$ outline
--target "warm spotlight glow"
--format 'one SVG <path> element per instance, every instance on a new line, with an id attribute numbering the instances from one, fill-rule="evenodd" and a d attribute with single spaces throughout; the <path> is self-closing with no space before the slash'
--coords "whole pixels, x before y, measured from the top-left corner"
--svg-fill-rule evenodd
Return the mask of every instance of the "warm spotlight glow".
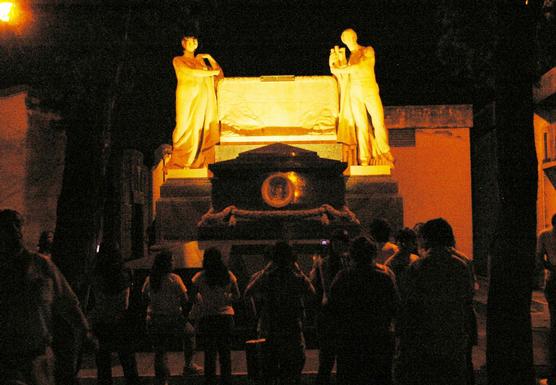
<path id="1" fill-rule="evenodd" d="M 6 23 L 13 22 L 15 17 L 15 4 L 12 2 L 0 2 L 0 22 L 4 22 Z"/>

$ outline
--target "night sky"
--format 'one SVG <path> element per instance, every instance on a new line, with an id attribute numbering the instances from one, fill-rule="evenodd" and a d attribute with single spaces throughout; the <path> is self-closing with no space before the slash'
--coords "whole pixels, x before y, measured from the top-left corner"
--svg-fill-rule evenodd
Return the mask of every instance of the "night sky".
<path id="1" fill-rule="evenodd" d="M 357 31 L 360 44 L 374 46 L 376 54 L 376 72 L 384 105 L 460 104 L 473 102 L 472 85 L 467 81 L 454 75 L 454 69 L 440 63 L 437 53 L 439 39 L 442 34 L 438 1 L 426 0 L 321 1 L 265 0 L 208 0 L 184 2 L 175 1 L 161 6 L 149 1 L 134 3 L 129 33 L 129 44 L 115 114 L 114 147 L 140 149 L 149 164 L 152 160 L 152 153 L 161 143 L 169 143 L 174 123 L 174 94 L 176 81 L 171 63 L 172 57 L 181 54 L 180 34 L 192 32 L 198 34 L 200 43 L 197 53 L 208 52 L 220 63 L 226 76 L 295 75 L 329 75 L 328 58 L 330 47 L 341 45 L 340 36 L 343 29 L 351 27 Z M 70 2 L 73 8 L 59 6 L 65 1 L 57 1 L 55 7 L 44 7 L 34 16 L 39 32 L 21 44 L 24 49 L 11 52 L 27 52 L 25 60 L 36 60 L 32 50 L 47 52 L 64 49 L 76 56 L 85 55 L 104 38 L 94 36 L 99 32 L 86 23 L 77 23 L 62 41 L 53 45 L 48 37 L 63 33 L 63 21 L 75 15 L 98 12 L 98 8 L 87 6 L 93 2 Z M 116 34 L 121 36 L 126 8 L 111 5 L 106 14 Z M 26 82 L 24 66 L 19 66 L 17 56 L 11 66 L 12 80 Z M 55 62 L 48 59 L 39 64 L 32 62 L 29 71 L 47 73 Z M 0 87 L 9 84 L 8 76 L 0 81 Z M 452 67 L 463 65 L 456 60 Z"/>

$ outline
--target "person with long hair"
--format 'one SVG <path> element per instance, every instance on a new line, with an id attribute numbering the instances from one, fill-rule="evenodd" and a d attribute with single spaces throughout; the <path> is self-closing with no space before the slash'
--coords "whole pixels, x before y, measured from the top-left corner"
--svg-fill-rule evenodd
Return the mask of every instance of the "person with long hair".
<path id="1" fill-rule="evenodd" d="M 216 358 L 218 353 L 220 364 L 221 380 L 223 384 L 231 384 L 232 379 L 231 366 L 231 341 L 234 310 L 231 303 L 238 300 L 240 296 L 236 277 L 228 269 L 224 263 L 220 251 L 215 248 L 210 248 L 205 251 L 203 261 L 203 270 L 197 273 L 192 279 L 192 295 L 199 308 L 199 334 L 205 345 L 205 356 L 204 363 L 206 384 L 216 384 Z"/>
<path id="2" fill-rule="evenodd" d="M 174 268 L 172 252 L 164 250 L 156 255 L 149 277 L 145 281 L 142 291 L 144 298 L 148 305 L 147 310 L 147 327 L 153 342 L 155 353 L 155 385 L 166 385 L 170 374 L 168 366 L 166 352 L 171 341 L 177 339 L 182 341 L 185 362 L 183 371 L 184 375 L 199 373 L 199 369 L 192 364 L 194 351 L 194 339 L 193 328 L 187 319 L 190 308 L 189 300 L 186 287 L 179 275 L 173 273 Z"/>
<path id="3" fill-rule="evenodd" d="M 124 268 L 121 254 L 118 246 L 112 243 L 103 242 L 100 246 L 95 266 L 92 287 L 96 306 L 92 309 L 91 318 L 94 332 L 99 340 L 99 349 L 96 354 L 97 378 L 99 385 L 112 385 L 111 360 L 111 351 L 117 351 L 127 385 L 136 385 L 140 383 L 136 363 L 135 354 L 129 342 L 130 338 L 125 321 L 126 312 L 129 304 L 131 285 L 129 274 Z"/>

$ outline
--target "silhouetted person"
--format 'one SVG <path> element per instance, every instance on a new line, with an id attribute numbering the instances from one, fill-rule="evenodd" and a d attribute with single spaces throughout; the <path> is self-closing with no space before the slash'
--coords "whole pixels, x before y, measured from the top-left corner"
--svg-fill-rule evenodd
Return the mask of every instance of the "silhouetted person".
<path id="1" fill-rule="evenodd" d="M 550 314 L 549 354 L 550 360 L 550 367 L 551 371 L 548 381 L 549 385 L 556 385 L 556 214 L 554 214 L 551 221 L 552 227 L 544 230 L 540 233 L 537 239 L 536 255 L 538 265 L 547 270 L 548 274 L 545 286 L 545 296 L 547 300 Z"/>
<path id="2" fill-rule="evenodd" d="M 415 253 L 417 246 L 417 234 L 411 228 L 404 228 L 397 233 L 396 240 L 399 250 L 386 260 L 385 265 L 390 268 L 394 275 L 398 284 L 404 279 L 405 272 L 410 264 L 416 261 L 419 257 Z"/>
<path id="3" fill-rule="evenodd" d="M 238 300 L 240 296 L 236 278 L 233 273 L 229 271 L 223 261 L 220 251 L 215 248 L 210 248 L 205 251 L 203 261 L 203 270 L 195 275 L 192 279 L 192 296 L 199 306 L 199 323 L 198 332 L 204 342 L 205 352 L 204 366 L 205 382 L 208 385 L 216 384 L 216 359 L 218 353 L 220 364 L 220 372 L 222 383 L 227 385 L 232 383 L 231 356 L 231 348 L 234 310 L 231 303 Z"/>
<path id="4" fill-rule="evenodd" d="M 338 342 L 337 375 L 339 384 L 352 384 L 387 385 L 392 383 L 391 375 L 394 346 L 394 337 L 392 331 L 392 323 L 398 307 L 399 298 L 392 277 L 381 267 L 377 267 L 374 262 L 377 254 L 377 245 L 365 237 L 360 237 L 353 241 L 350 249 L 351 267 L 340 271 L 331 285 L 329 303 L 331 310 L 335 317 L 339 328 L 340 338 Z"/>
<path id="5" fill-rule="evenodd" d="M 73 329 L 86 331 L 85 337 L 91 341 L 95 341 L 79 305 L 78 299 L 57 267 L 46 257 L 30 252 L 23 247 L 22 238 L 23 219 L 19 213 L 13 210 L 6 209 L 0 211 L 0 379 L 3 383 L 22 383 L 28 385 L 54 385 L 53 371 L 54 357 L 51 346 L 53 328 L 52 319 L 54 315 L 64 318 Z"/>
<path id="6" fill-rule="evenodd" d="M 371 236 L 377 243 L 378 248 L 378 252 L 376 260 L 376 263 L 380 264 L 384 264 L 386 260 L 398 251 L 398 247 L 394 243 L 390 242 L 390 237 L 392 230 L 390 224 L 384 219 L 378 218 L 373 220 L 369 226 L 369 231 Z"/>
<path id="7" fill-rule="evenodd" d="M 296 258 L 290 246 L 284 242 L 277 242 L 275 247 L 271 263 L 256 277 L 249 283 L 245 292 L 245 296 L 249 296 L 259 292 L 264 298 L 263 303 L 261 333 L 266 340 L 264 348 L 265 383 L 270 384 L 274 379 L 279 378 L 281 384 L 299 384 L 303 367 L 305 362 L 305 345 L 303 333 L 304 296 L 315 294 L 313 286 L 297 265 Z"/>
<path id="8" fill-rule="evenodd" d="M 42 231 L 40 235 L 39 240 L 37 246 L 37 252 L 46 256 L 51 257 L 52 253 L 52 249 L 54 241 L 54 233 L 51 231 Z"/>
<path id="9" fill-rule="evenodd" d="M 111 351 L 117 351 L 123 370 L 127 385 L 135 385 L 140 384 L 134 350 L 130 341 L 135 337 L 128 332 L 130 325 L 126 324 L 126 312 L 129 306 L 131 284 L 129 275 L 124 269 L 122 258 L 119 248 L 114 244 L 103 242 L 100 246 L 94 271 L 92 287 L 95 300 L 95 306 L 90 316 L 95 334 L 99 341 L 99 349 L 96 355 L 97 375 L 97 385 L 112 385 Z"/>
<path id="10" fill-rule="evenodd" d="M 153 342 L 155 353 L 155 384 L 160 385 L 166 384 L 170 374 L 167 361 L 166 353 L 171 341 L 182 340 L 184 355 L 184 375 L 191 373 L 196 374 L 197 370 L 192 364 L 194 349 L 194 339 L 193 328 L 187 319 L 190 308 L 188 300 L 187 290 L 182 280 L 178 275 L 173 273 L 173 257 L 170 251 L 165 250 L 156 255 L 151 271 L 144 284 L 142 290 L 144 299 L 148 303 L 147 314 L 147 327 Z"/>
<path id="11" fill-rule="evenodd" d="M 397 324 L 397 330 L 399 334 L 399 351 L 394 371 L 395 383 L 399 385 L 432 385 L 439 384 L 462 385 L 466 384 L 467 353 L 471 335 L 470 324 L 474 313 L 472 305 L 473 290 L 471 272 L 463 261 L 452 254 L 455 241 L 451 226 L 442 217 L 425 222 L 420 231 L 422 243 L 420 247 L 424 254 L 420 259 L 409 266 L 401 291 L 402 295 L 402 304 L 400 317 Z"/>
<path id="12" fill-rule="evenodd" d="M 338 330 L 330 311 L 328 300 L 330 292 L 330 286 L 339 271 L 348 267 L 349 261 L 349 235 L 346 229 L 339 229 L 332 234 L 329 246 L 326 251 L 325 257 L 316 259 L 310 274 L 310 278 L 317 293 L 320 298 L 320 302 L 316 318 L 316 325 L 319 348 L 319 366 L 316 380 L 316 384 L 329 384 L 331 374 L 336 358 Z"/>

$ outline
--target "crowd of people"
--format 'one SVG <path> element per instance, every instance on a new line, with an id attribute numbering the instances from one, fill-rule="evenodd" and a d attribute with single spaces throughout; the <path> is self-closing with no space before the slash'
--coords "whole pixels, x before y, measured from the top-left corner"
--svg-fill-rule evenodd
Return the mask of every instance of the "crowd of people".
<path id="1" fill-rule="evenodd" d="M 202 269 L 193 276 L 189 290 L 174 269 L 172 255 L 167 249 L 156 255 L 151 270 L 140 291 L 146 307 L 146 327 L 154 352 L 155 384 L 167 384 L 170 376 L 166 353 L 179 343 L 183 351 L 183 376 L 204 374 L 206 384 L 217 384 L 216 361 L 220 362 L 220 383 L 232 384 L 231 346 L 234 326 L 235 305 L 243 301 L 255 304 L 256 332 L 261 345 L 261 382 L 267 384 L 299 384 L 305 360 L 306 303 L 318 303 L 315 320 L 319 350 L 319 367 L 316 384 L 330 384 L 335 363 L 337 384 L 425 385 L 440 384 L 473 384 L 472 347 L 477 341 L 476 319 L 472 304 L 474 280 L 470 261 L 455 249 L 455 241 L 451 226 L 439 217 L 419 225 L 417 231 L 404 227 L 390 243 L 390 229 L 386 222 L 374 221 L 368 235 L 351 239 L 348 231 L 340 229 L 333 233 L 323 255 L 315 256 L 311 271 L 306 275 L 300 267 L 293 249 L 286 241 L 278 242 L 265 252 L 266 266 L 251 276 L 242 294 L 238 286 L 238 279 L 228 268 L 220 251 L 215 248 L 205 250 Z M 52 349 L 52 318 L 58 316 L 84 335 L 96 352 L 98 384 L 112 384 L 111 352 L 117 352 L 128 385 L 140 384 L 132 341 L 136 338 L 130 323 L 131 280 L 116 244 L 101 243 L 91 281 L 95 305 L 86 318 L 73 291 L 49 257 L 25 250 L 22 243 L 22 217 L 14 210 L 1 210 L 0 215 L 0 294 L 3 306 L 0 331 L 0 378 L 10 380 L 9 384 L 48 385 L 56 383 L 53 370 L 56 351 Z M 193 363 L 198 338 L 205 351 L 203 369 Z M 45 233 L 41 246 L 53 238 Z"/>

